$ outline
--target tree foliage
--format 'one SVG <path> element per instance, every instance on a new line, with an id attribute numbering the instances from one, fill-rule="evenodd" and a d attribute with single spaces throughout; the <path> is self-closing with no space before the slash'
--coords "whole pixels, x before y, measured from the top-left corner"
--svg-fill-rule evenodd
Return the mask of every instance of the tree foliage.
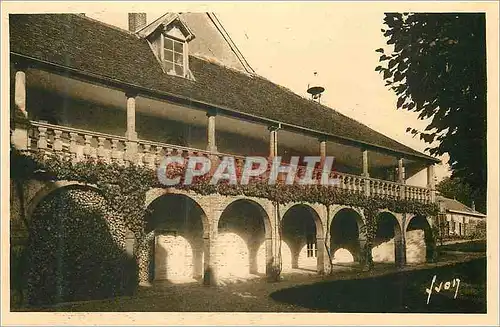
<path id="1" fill-rule="evenodd" d="M 387 29 L 382 29 L 388 45 L 394 46 L 392 52 L 388 53 L 382 48 L 375 50 L 381 53 L 380 59 L 381 65 L 375 68 L 382 74 L 386 84 L 398 95 L 397 108 L 417 112 L 419 119 L 431 119 L 429 124 L 423 132 L 409 126 L 406 131 L 419 136 L 422 140 L 432 145 L 427 149 L 433 155 L 442 155 L 448 152 L 453 176 L 458 178 L 471 187 L 471 191 L 485 203 L 487 182 L 486 163 L 486 69 L 485 14 L 478 13 L 387 13 L 384 20 Z"/>
<path id="2" fill-rule="evenodd" d="M 475 202 L 476 210 L 481 212 L 486 213 L 486 203 L 480 198 L 475 197 L 474 193 L 471 189 L 470 185 L 464 182 L 461 178 L 456 177 L 452 178 L 448 177 L 439 182 L 436 186 L 436 190 L 443 196 L 450 198 L 455 199 L 464 204 L 471 207 L 473 201 Z"/>

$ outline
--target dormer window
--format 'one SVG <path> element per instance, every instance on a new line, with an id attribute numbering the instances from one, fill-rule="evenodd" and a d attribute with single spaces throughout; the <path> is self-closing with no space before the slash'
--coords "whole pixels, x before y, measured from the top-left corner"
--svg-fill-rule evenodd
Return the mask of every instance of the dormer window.
<path id="1" fill-rule="evenodd" d="M 140 29 L 136 33 L 139 37 L 146 38 L 150 45 L 152 50 L 160 64 L 164 72 L 168 74 L 179 76 L 195 80 L 189 69 L 188 50 L 188 43 L 195 37 L 189 28 L 177 13 L 167 13 L 150 24 Z"/>
<path id="2" fill-rule="evenodd" d="M 163 60 L 164 68 L 167 73 L 182 76 L 186 74 L 185 68 L 186 66 L 186 60 L 185 55 L 186 51 L 184 51 L 185 46 L 185 42 L 181 42 L 172 38 L 163 35 Z"/>

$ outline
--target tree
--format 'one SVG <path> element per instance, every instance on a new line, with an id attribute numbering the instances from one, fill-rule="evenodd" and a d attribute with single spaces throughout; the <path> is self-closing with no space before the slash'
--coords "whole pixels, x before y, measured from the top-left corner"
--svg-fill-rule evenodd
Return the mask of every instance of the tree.
<path id="1" fill-rule="evenodd" d="M 442 155 L 448 152 L 453 177 L 470 186 L 475 198 L 481 203 L 486 203 L 487 169 L 486 162 L 486 63 L 485 14 L 479 13 L 388 13 L 383 20 L 388 29 L 382 29 L 388 45 L 393 45 L 393 49 L 389 55 L 382 48 L 375 50 L 381 53 L 380 59 L 381 65 L 374 69 L 382 74 L 387 86 L 398 95 L 397 108 L 417 112 L 419 120 L 430 119 L 430 123 L 423 132 L 408 126 L 407 131 L 420 138 L 431 146 L 427 149 L 431 155 Z"/>

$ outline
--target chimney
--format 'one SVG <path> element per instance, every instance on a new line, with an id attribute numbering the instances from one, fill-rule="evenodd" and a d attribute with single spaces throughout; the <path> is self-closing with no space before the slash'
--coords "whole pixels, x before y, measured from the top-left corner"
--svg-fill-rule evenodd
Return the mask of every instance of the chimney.
<path id="1" fill-rule="evenodd" d="M 135 32 L 146 25 L 147 24 L 146 17 L 146 13 L 129 13 L 128 16 L 128 27 L 130 32 Z"/>
<path id="2" fill-rule="evenodd" d="M 475 203 L 473 200 L 471 206 L 472 211 L 475 211 L 473 212 L 477 211 L 475 209 Z"/>

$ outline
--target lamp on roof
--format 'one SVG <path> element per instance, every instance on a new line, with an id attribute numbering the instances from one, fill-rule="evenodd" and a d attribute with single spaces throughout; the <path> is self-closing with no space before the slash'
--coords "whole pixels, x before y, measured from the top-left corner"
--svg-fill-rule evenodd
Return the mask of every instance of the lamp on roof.
<path id="1" fill-rule="evenodd" d="M 320 103 L 321 94 L 325 91 L 325 88 L 321 86 L 320 85 L 319 81 L 318 74 L 317 72 L 314 72 L 313 80 L 308 85 L 307 93 L 311 94 L 311 99 Z"/>

